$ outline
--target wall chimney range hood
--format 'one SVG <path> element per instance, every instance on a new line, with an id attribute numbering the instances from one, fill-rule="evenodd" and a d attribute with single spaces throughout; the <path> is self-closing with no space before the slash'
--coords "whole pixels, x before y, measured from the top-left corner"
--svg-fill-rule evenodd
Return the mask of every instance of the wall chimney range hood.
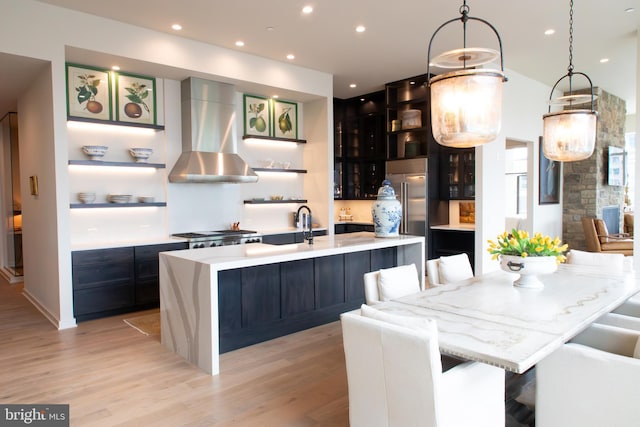
<path id="1" fill-rule="evenodd" d="M 169 181 L 176 183 L 248 183 L 257 182 L 258 176 L 236 152 L 237 142 L 236 111 L 235 101 L 236 97 L 235 86 L 228 84 L 190 77 L 181 82 L 182 132 L 182 152 L 169 175 Z"/>

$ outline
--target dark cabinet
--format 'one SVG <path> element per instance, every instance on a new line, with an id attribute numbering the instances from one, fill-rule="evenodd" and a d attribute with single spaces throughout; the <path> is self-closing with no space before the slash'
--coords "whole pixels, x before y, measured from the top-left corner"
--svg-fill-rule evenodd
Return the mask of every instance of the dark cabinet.
<path id="1" fill-rule="evenodd" d="M 475 199 L 475 148 L 468 149 L 442 149 L 440 155 L 440 194 L 443 199 L 454 200 L 471 200 Z"/>
<path id="2" fill-rule="evenodd" d="M 341 255 L 334 255 L 315 259 L 314 272 L 315 294 L 316 308 L 320 309 L 340 304 L 345 302 L 345 258 Z"/>
<path id="3" fill-rule="evenodd" d="M 82 321 L 159 306 L 159 290 L 158 253 L 164 251 L 186 249 L 188 244 L 178 243 L 80 251 L 72 251 L 72 274 L 74 315 L 78 321 Z"/>
<path id="4" fill-rule="evenodd" d="M 242 328 L 242 269 L 220 271 L 218 274 L 218 303 L 219 329 L 221 334 L 238 330 Z"/>
<path id="5" fill-rule="evenodd" d="M 286 233 L 267 235 L 262 236 L 262 243 L 268 244 L 279 245 L 292 244 L 305 242 L 304 237 L 302 232 L 293 232 L 289 233 Z M 314 237 L 318 236 L 322 236 L 327 234 L 327 230 L 314 230 L 313 233 Z"/>
<path id="6" fill-rule="evenodd" d="M 475 242 L 475 233 L 471 231 L 445 230 L 435 229 L 432 232 L 432 236 L 434 252 L 434 258 L 438 258 L 441 256 L 448 256 L 462 253 L 466 253 L 468 255 L 472 268 L 474 268 Z"/>
<path id="7" fill-rule="evenodd" d="M 133 248 L 127 247 L 125 248 L 104 249 L 72 252 L 72 260 L 74 315 L 79 321 L 99 317 L 101 312 L 114 312 L 135 305 L 134 256 Z"/>
<path id="8" fill-rule="evenodd" d="M 364 301 L 363 274 L 373 269 L 386 268 L 397 265 L 397 247 L 335 255 L 222 271 L 218 272 L 218 296 L 219 344 L 220 352 L 225 352 L 326 323 L 338 320 L 341 313 L 358 308 Z"/>
<path id="9" fill-rule="evenodd" d="M 281 314 L 283 318 L 290 317 L 299 314 L 313 311 L 315 307 L 314 276 L 314 259 L 304 259 L 281 264 L 281 303 L 282 309 Z"/>
<path id="10" fill-rule="evenodd" d="M 426 74 L 385 84 L 386 108 L 386 155 L 388 159 L 398 159 L 427 156 L 430 143 L 433 139 L 430 123 L 428 80 Z"/>
<path id="11" fill-rule="evenodd" d="M 242 315 L 242 327 L 250 327 L 263 324 L 280 318 L 280 273 L 278 264 L 270 264 L 261 266 L 249 267 L 242 269 L 241 291 Z"/>
<path id="12" fill-rule="evenodd" d="M 135 279 L 135 304 L 138 308 L 153 307 L 159 306 L 160 299 L 159 294 L 159 253 L 165 251 L 179 250 L 188 248 L 188 243 L 173 243 L 169 244 L 165 244 L 138 246 L 134 247 Z"/>
<path id="13" fill-rule="evenodd" d="M 333 227 L 335 228 L 334 234 L 341 234 L 366 231 L 364 232 L 374 232 L 374 224 L 337 224 Z"/>
<path id="14" fill-rule="evenodd" d="M 355 302 L 361 304 L 365 302 L 363 278 L 364 274 L 373 270 L 371 268 L 371 257 L 369 252 L 356 252 L 352 253 L 344 254 L 345 262 L 345 295 L 346 301 Z"/>
<path id="15" fill-rule="evenodd" d="M 377 92 L 345 100 L 334 99 L 334 198 L 347 200 L 375 198 L 385 176 L 385 124 L 384 91 Z"/>
<path id="16" fill-rule="evenodd" d="M 281 233 L 283 234 L 265 235 L 262 238 L 262 243 L 268 244 L 279 245 L 291 244 L 295 243 L 295 233 Z"/>

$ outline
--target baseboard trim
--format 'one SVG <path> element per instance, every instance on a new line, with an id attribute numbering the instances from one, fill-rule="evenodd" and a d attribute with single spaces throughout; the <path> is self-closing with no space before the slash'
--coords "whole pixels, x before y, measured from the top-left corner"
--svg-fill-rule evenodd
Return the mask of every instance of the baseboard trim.
<path id="1" fill-rule="evenodd" d="M 54 315 L 30 293 L 29 293 L 27 289 L 23 289 L 23 294 L 28 301 L 51 323 L 59 330 L 73 328 L 77 327 L 77 324 L 74 319 L 69 322 L 62 322 Z"/>

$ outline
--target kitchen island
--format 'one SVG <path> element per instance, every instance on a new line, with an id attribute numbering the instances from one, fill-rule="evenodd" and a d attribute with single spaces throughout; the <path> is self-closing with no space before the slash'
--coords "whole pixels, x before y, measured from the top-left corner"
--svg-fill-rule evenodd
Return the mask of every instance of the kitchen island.
<path id="1" fill-rule="evenodd" d="M 219 354 L 228 351 L 333 321 L 338 320 L 340 313 L 359 307 L 364 302 L 363 273 L 384 268 L 413 263 L 418 268 L 420 284 L 424 286 L 425 241 L 421 236 L 402 236 L 390 238 L 376 238 L 373 233 L 361 232 L 348 234 L 315 237 L 313 246 L 306 243 L 283 245 L 254 244 L 175 251 L 160 254 L 161 337 L 163 345 L 214 376 L 219 373 Z"/>

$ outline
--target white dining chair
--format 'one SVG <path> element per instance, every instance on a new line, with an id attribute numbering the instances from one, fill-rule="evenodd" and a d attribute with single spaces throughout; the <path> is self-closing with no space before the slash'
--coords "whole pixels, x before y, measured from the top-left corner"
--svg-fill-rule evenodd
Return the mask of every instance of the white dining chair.
<path id="1" fill-rule="evenodd" d="M 504 392 L 505 376 L 503 369 L 476 362 L 464 362 L 443 373 L 440 360 L 437 328 L 433 320 L 392 315 L 364 305 L 360 313 L 352 312 L 342 314 L 341 319 L 348 381 L 349 421 L 351 427 L 472 426 L 505 426 Z"/>
<path id="2" fill-rule="evenodd" d="M 443 256 L 437 259 L 427 260 L 426 264 L 427 276 L 430 287 L 439 286 L 443 284 L 459 282 L 474 277 L 468 255 L 465 253 L 448 256 Z"/>
<path id="3" fill-rule="evenodd" d="M 537 364 L 536 371 L 536 412 L 535 419 L 536 427 L 576 426 L 587 427 L 618 426 L 636 426 L 640 419 L 640 407 L 637 403 L 638 389 L 640 382 L 640 347 L 638 343 L 640 332 L 604 325 L 595 324 Z"/>
<path id="4" fill-rule="evenodd" d="M 399 266 L 366 273 L 363 278 L 364 282 L 365 300 L 368 305 L 397 298 L 414 293 L 419 292 L 421 287 L 416 266 L 413 264 Z"/>

